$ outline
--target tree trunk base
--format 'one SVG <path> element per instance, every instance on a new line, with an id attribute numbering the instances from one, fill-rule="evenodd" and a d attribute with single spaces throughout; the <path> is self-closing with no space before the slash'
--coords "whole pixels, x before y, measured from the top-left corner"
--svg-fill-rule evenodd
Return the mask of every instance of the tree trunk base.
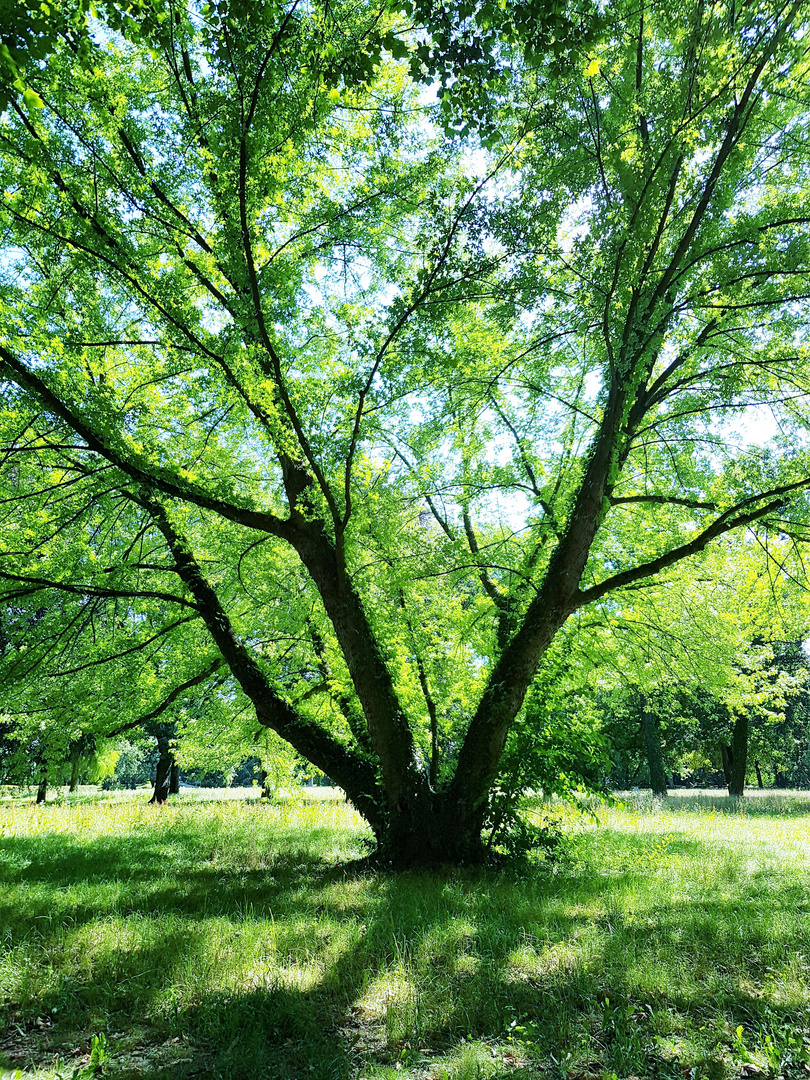
<path id="1" fill-rule="evenodd" d="M 394 812 L 389 811 L 385 816 L 385 828 L 376 836 L 378 847 L 375 857 L 376 864 L 394 869 L 414 869 L 447 866 L 480 865 L 491 857 L 482 839 L 483 812 L 471 813 L 456 801 L 443 798 L 441 794 L 433 794 L 430 798 L 414 799 Z"/>
<path id="2" fill-rule="evenodd" d="M 81 757 L 78 752 L 74 752 L 71 757 L 71 775 L 69 785 L 69 792 L 74 793 L 77 791 L 78 787 L 80 771 Z"/>

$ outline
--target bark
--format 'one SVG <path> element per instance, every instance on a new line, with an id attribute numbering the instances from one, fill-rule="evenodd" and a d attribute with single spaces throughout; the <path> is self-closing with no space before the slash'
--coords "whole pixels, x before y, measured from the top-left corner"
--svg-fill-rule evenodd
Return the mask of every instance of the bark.
<path id="1" fill-rule="evenodd" d="M 722 768 L 726 784 L 730 787 L 732 779 L 733 755 L 732 748 L 724 743 L 720 743 L 720 748 Z"/>
<path id="2" fill-rule="evenodd" d="M 176 761 L 173 758 L 170 770 L 169 794 L 179 794 L 179 767 Z"/>
<path id="3" fill-rule="evenodd" d="M 391 676 L 357 593 L 336 548 L 318 523 L 299 522 L 292 543 L 317 588 L 334 630 L 364 714 L 372 747 L 379 761 L 385 799 L 391 811 L 415 794 L 424 795 L 427 791 L 426 778 L 417 770 L 412 734 L 394 688 Z M 332 772 L 328 767 L 319 766 L 326 773 Z"/>
<path id="4" fill-rule="evenodd" d="M 667 784 L 664 769 L 660 743 L 660 737 L 657 722 L 648 705 L 647 698 L 642 698 L 642 706 L 641 727 L 653 795 L 657 797 L 667 797 Z"/>
<path id="5" fill-rule="evenodd" d="M 747 714 L 740 712 L 736 718 L 732 738 L 731 757 L 731 775 L 729 783 L 729 795 L 733 797 L 743 797 L 746 777 L 749 723 Z"/>
<path id="6" fill-rule="evenodd" d="M 486 860 L 487 852 L 482 836 L 487 804 L 472 808 L 468 800 L 458 800 L 449 792 L 428 792 L 421 798 L 413 798 L 390 814 L 384 831 L 378 834 L 378 855 L 383 862 L 397 868 L 424 866 L 475 864 Z"/>
<path id="7" fill-rule="evenodd" d="M 38 787 L 36 799 L 36 804 L 38 805 L 46 803 L 47 789 L 47 777 L 43 768 L 42 775 Z"/>
<path id="8" fill-rule="evenodd" d="M 236 634 L 216 592 L 204 576 L 192 553 L 189 543 L 172 524 L 164 507 L 147 493 L 143 500 L 164 537 L 173 556 L 177 573 L 192 594 L 211 636 L 240 686 L 254 706 L 259 723 L 274 730 L 309 761 L 335 780 L 378 836 L 386 829 L 386 816 L 380 803 L 377 771 L 373 759 L 347 747 L 325 730 L 301 716 L 292 705 L 275 690 L 257 662 Z M 370 661 L 372 672 L 380 659 Z M 408 802 L 403 790 L 401 802 Z"/>
<path id="9" fill-rule="evenodd" d="M 760 790 L 764 789 L 764 784 L 763 780 L 759 761 L 755 760 L 754 764 L 757 780 L 757 785 Z"/>
<path id="10" fill-rule="evenodd" d="M 150 804 L 162 805 L 166 803 L 171 792 L 171 784 L 174 761 L 168 738 L 158 737 L 159 758 L 156 769 L 154 789 Z"/>

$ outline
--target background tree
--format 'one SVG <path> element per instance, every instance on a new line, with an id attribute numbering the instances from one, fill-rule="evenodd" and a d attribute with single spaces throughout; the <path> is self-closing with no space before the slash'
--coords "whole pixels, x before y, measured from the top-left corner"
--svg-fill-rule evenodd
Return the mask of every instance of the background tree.
<path id="1" fill-rule="evenodd" d="M 424 43 L 392 14 L 363 6 L 274 4 L 158 8 L 90 39 L 91 65 L 77 65 L 69 42 L 23 75 L 36 100 L 11 99 L 0 129 L 4 199 L 1 373 L 4 383 L 4 573 L 94 595 L 103 587 L 175 607 L 184 638 L 201 623 L 259 720 L 345 789 L 394 860 L 477 859 L 504 747 L 550 644 L 572 616 L 697 554 L 726 533 L 751 526 L 800 532 L 805 521 L 807 360 L 801 338 L 807 291 L 806 64 L 802 4 L 612 5 L 610 30 L 573 64 L 528 47 L 515 20 L 497 41 L 505 61 L 486 121 L 487 138 L 449 136 L 411 79 Z M 781 426 L 768 451 L 740 436 L 739 419 L 768 416 Z M 293 645 L 277 645 L 293 624 Z"/>
<path id="2" fill-rule="evenodd" d="M 781 659 L 792 654 L 784 639 L 802 637 L 808 624 L 807 591 L 797 574 L 796 550 L 785 540 L 764 547 L 744 535 L 723 541 L 679 569 L 677 576 L 667 572 L 642 587 L 613 596 L 600 621 L 593 610 L 583 614 L 578 634 L 568 632 L 579 654 L 575 675 L 609 744 L 613 761 L 612 782 L 621 786 L 648 782 L 657 796 L 694 773 L 715 774 L 721 770 L 721 750 L 726 750 L 729 771 L 725 782 L 730 783 L 734 734 L 738 742 L 737 775 L 745 777 L 750 742 L 753 760 L 772 762 L 789 707 L 804 688 L 803 668 Z"/>

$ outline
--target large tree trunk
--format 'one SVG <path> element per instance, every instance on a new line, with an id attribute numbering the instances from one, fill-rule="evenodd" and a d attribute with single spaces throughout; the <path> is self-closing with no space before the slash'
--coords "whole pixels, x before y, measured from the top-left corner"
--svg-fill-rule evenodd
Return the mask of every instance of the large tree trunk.
<path id="1" fill-rule="evenodd" d="M 741 797 L 744 793 L 747 763 L 748 737 L 748 714 L 740 712 L 736 717 L 732 738 L 731 757 L 731 775 L 729 783 L 729 795 L 733 797 Z"/>
<path id="2" fill-rule="evenodd" d="M 646 697 L 642 697 L 642 705 L 641 726 L 643 739 L 649 770 L 650 779 L 653 795 L 657 797 L 667 797 L 667 783 L 664 769 L 658 728 L 656 720 L 648 706 L 648 701 Z"/>
<path id="3" fill-rule="evenodd" d="M 36 805 L 45 804 L 47 793 L 47 777 L 44 768 L 42 774 L 38 787 L 36 799 Z"/>
<path id="4" fill-rule="evenodd" d="M 458 801 L 450 792 L 431 792 L 426 795 L 419 794 L 403 802 L 388 816 L 385 828 L 377 832 L 378 854 L 382 861 L 394 867 L 399 867 L 473 864 L 482 862 L 488 855 L 482 836 L 487 805 L 486 800 L 477 807 L 471 807 L 469 800 Z"/>

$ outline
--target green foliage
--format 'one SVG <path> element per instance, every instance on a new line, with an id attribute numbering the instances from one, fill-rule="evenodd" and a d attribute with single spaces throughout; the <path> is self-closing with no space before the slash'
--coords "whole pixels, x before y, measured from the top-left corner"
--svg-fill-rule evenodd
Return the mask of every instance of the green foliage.
<path id="1" fill-rule="evenodd" d="M 546 663 L 531 687 L 523 711 L 511 727 L 498 778 L 491 788 L 485 834 L 488 849 L 517 859 L 533 852 L 553 858 L 560 841 L 559 827 L 553 816 L 527 815 L 521 804 L 524 796 L 560 797 L 576 802 L 576 793 L 605 794 L 603 779 L 607 770 L 609 745 L 598 713 L 586 692 L 578 692 L 570 677 L 570 641 L 547 656 Z"/>
<path id="2" fill-rule="evenodd" d="M 579 60 L 604 29 L 607 22 L 596 5 L 567 5 L 551 0 L 532 0 L 525 2 L 507 0 L 389 0 L 390 10 L 403 12 L 421 31 L 405 40 L 393 30 L 382 41 L 395 58 L 408 57 L 411 77 L 427 85 L 439 84 L 440 121 L 447 133 L 478 133 L 486 144 L 497 142 L 498 122 L 508 115 L 508 98 L 515 67 L 540 68 L 549 85 Z"/>
<path id="3" fill-rule="evenodd" d="M 154 749 L 143 744 L 134 743 L 128 740 L 121 740 L 117 747 L 117 758 L 113 775 L 108 780 L 106 786 L 112 789 L 118 788 L 131 789 L 149 782 L 154 768 Z"/>
<path id="4" fill-rule="evenodd" d="M 30 759 L 49 769 L 81 738 L 159 729 L 189 766 L 227 771 L 252 752 L 259 727 L 292 749 L 267 746 L 268 763 L 290 770 L 298 755 L 342 786 L 379 834 L 397 836 L 406 858 L 468 858 L 487 814 L 495 834 L 521 792 L 597 782 L 603 750 L 581 689 L 584 679 L 648 688 L 671 655 L 678 678 L 712 686 L 731 713 L 786 696 L 756 664 L 733 663 L 774 620 L 761 597 L 769 588 L 781 608 L 808 523 L 808 369 L 804 331 L 808 273 L 807 63 L 802 10 L 770 4 L 611 5 L 608 21 L 587 6 L 480 2 L 396 8 L 360 4 L 100 2 L 94 12 L 79 0 L 57 16 L 24 3 L 9 24 L 7 108 L 0 118 L 0 447 L 3 701 Z M 735 589 L 752 614 L 743 619 L 728 598 Z M 721 555 L 710 554 L 730 535 L 747 537 Z M 754 434 L 766 408 L 773 439 Z M 571 638 L 564 674 L 553 656 Z"/>

